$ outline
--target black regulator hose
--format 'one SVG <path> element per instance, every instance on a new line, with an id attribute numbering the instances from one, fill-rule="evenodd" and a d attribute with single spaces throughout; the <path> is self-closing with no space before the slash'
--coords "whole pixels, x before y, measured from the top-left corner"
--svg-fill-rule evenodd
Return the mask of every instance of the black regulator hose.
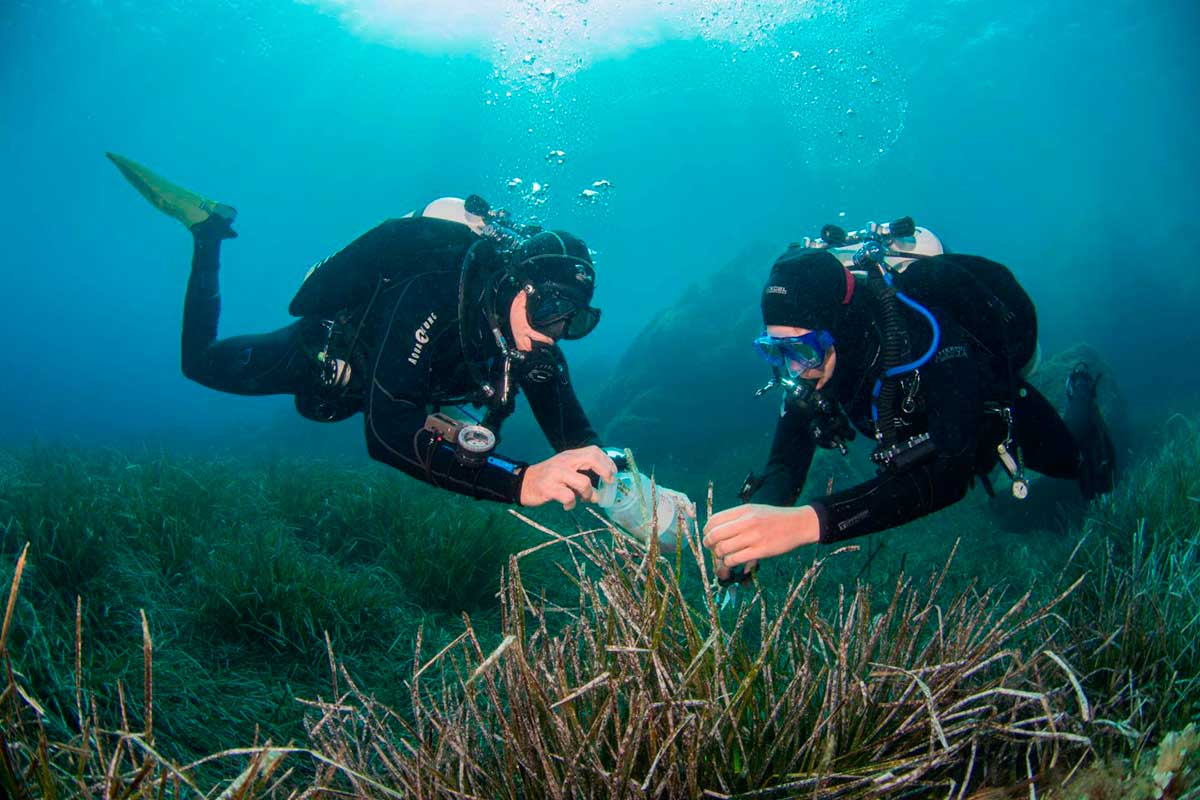
<path id="1" fill-rule="evenodd" d="M 876 265 L 869 270 L 868 287 L 879 303 L 883 333 L 881 349 L 883 373 L 909 362 L 908 344 L 897 298 L 897 290 L 885 281 L 881 265 Z M 884 377 L 880 388 L 876 405 L 877 411 L 876 428 L 880 447 L 890 447 L 898 442 L 897 427 L 895 423 L 898 394 L 900 389 L 898 377 Z"/>

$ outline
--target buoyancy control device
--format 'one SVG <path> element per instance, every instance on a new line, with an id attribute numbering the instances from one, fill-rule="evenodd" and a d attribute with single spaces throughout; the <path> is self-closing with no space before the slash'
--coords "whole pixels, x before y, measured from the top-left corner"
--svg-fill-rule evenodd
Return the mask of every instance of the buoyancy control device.
<path id="1" fill-rule="evenodd" d="M 920 370 L 938 350 L 941 330 L 929 306 L 949 315 L 992 361 L 997 374 L 1005 376 L 1009 388 L 1005 400 L 989 410 L 1006 420 L 1007 437 L 997 446 L 997 454 L 1013 480 L 1013 495 L 1023 499 L 1028 490 L 1017 447 L 1012 436 L 1012 403 L 1016 398 L 1018 374 L 1034 359 L 1037 346 L 1037 319 L 1034 304 L 1008 268 L 997 262 L 977 256 L 944 253 L 940 241 L 926 229 L 917 227 L 910 216 L 883 224 L 871 223 L 864 229 L 851 232 L 826 224 L 819 239 L 804 238 L 802 247 L 827 249 L 866 276 L 868 288 L 879 303 L 883 335 L 881 358 L 882 375 L 874 387 L 872 412 L 877 446 L 871 458 L 884 470 L 902 471 L 934 455 L 936 446 L 927 433 L 906 437 L 900 416 L 919 385 Z M 928 321 L 932 334 L 929 348 L 917 358 L 910 352 L 900 309 L 902 303 Z"/>

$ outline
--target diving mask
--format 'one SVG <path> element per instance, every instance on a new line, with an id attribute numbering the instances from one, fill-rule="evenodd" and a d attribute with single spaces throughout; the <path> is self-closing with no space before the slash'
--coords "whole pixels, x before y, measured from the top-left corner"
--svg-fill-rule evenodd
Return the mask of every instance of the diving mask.
<path id="1" fill-rule="evenodd" d="M 529 294 L 527 313 L 530 327 L 556 340 L 571 340 L 583 338 L 593 330 L 599 322 L 600 310 L 588 305 L 586 301 L 567 292 L 555 284 L 550 283 L 535 287 Z"/>
<path id="2" fill-rule="evenodd" d="M 827 331 L 809 331 L 801 336 L 783 337 L 772 337 L 764 333 L 754 340 L 754 346 L 759 355 L 773 367 L 782 368 L 797 375 L 807 370 L 819 368 L 825 361 L 827 355 L 834 342 L 833 336 Z M 798 365 L 800 370 L 794 370 L 793 364 Z"/>

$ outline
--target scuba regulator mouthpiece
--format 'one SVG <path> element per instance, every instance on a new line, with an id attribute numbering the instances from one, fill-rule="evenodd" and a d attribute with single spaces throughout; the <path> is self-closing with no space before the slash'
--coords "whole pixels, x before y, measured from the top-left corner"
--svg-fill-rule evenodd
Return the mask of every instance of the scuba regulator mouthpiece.
<path id="1" fill-rule="evenodd" d="M 776 368 L 772 378 L 755 392 L 755 397 L 761 397 L 775 388 L 781 388 L 787 398 L 797 401 L 804 401 L 815 391 L 816 381 L 796 378 L 783 374 Z"/>
<path id="2" fill-rule="evenodd" d="M 857 434 L 839 403 L 824 396 L 816 387 L 816 381 L 794 378 L 783 375 L 776 369 L 772 380 L 755 392 L 757 398 L 777 387 L 783 388 L 786 402 L 796 408 L 808 418 L 808 432 L 813 442 L 824 449 L 837 449 L 843 456 L 848 454 L 847 443 L 855 439 Z M 754 487 L 743 485 L 743 492 L 752 491 Z"/>

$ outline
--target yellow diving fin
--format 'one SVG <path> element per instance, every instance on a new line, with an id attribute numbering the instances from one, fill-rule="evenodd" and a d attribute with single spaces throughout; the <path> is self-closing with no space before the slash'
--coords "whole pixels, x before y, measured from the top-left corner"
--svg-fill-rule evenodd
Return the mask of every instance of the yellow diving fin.
<path id="1" fill-rule="evenodd" d="M 236 217 L 236 209 L 229 205 L 212 201 L 167 180 L 141 165 L 125 157 L 110 152 L 105 155 L 112 161 L 131 185 L 154 206 L 164 213 L 177 219 L 189 228 L 208 219 L 212 215 L 217 215 L 231 224 Z"/>

